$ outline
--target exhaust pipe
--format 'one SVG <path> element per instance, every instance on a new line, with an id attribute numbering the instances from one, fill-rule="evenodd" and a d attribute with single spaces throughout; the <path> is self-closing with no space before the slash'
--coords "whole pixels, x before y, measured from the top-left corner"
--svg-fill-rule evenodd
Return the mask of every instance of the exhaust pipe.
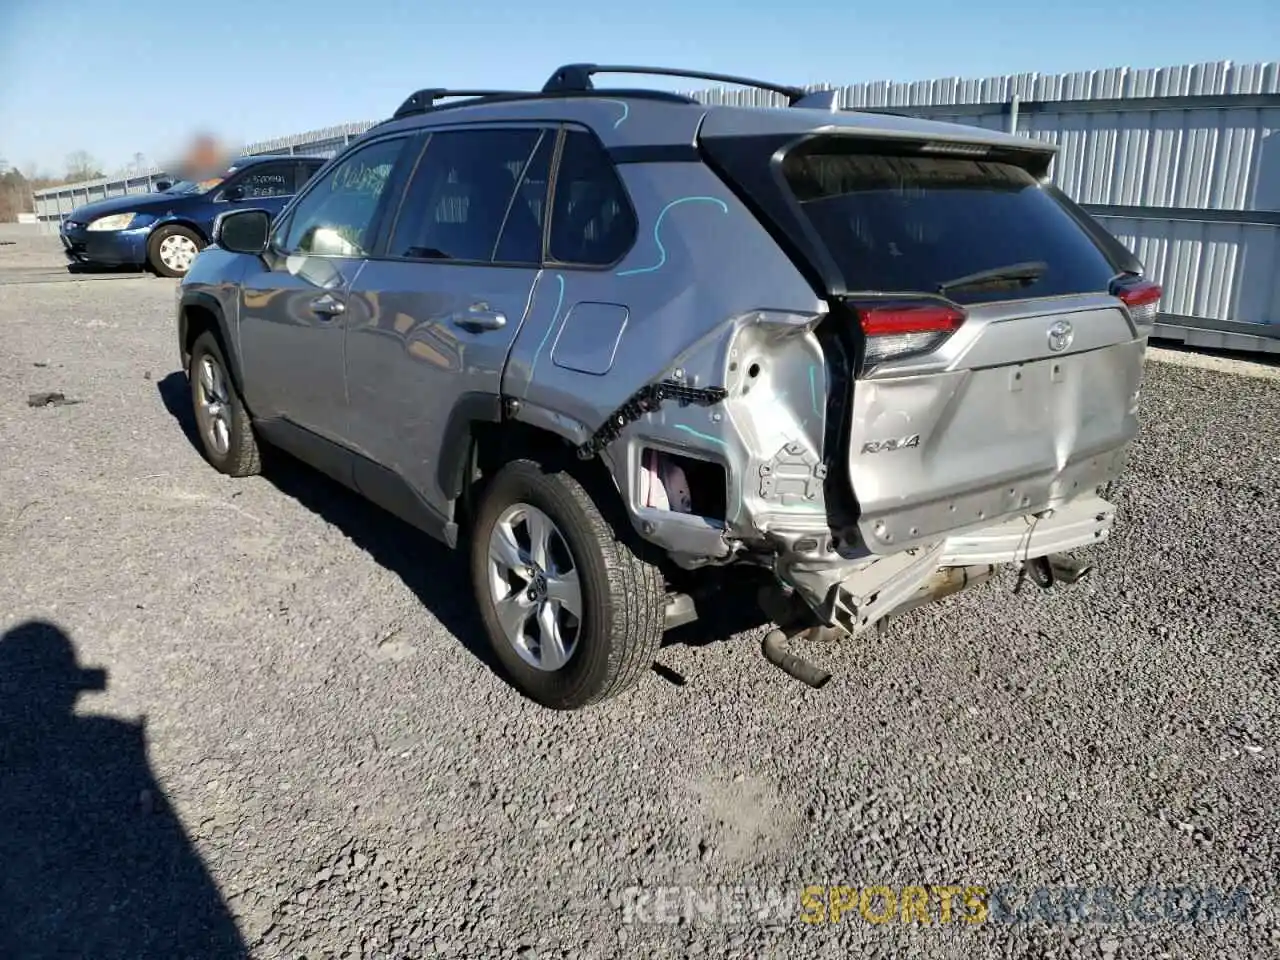
<path id="1" fill-rule="evenodd" d="M 1093 570 L 1092 564 L 1086 564 L 1065 554 L 1052 554 L 1028 560 L 1023 564 L 1020 577 L 1026 576 L 1041 589 L 1050 590 L 1059 582 L 1068 585 L 1076 584 L 1091 574 Z"/>
<path id="2" fill-rule="evenodd" d="M 890 618 L 896 618 L 919 607 L 952 595 L 970 587 L 986 582 L 995 574 L 997 567 L 992 564 L 974 565 L 942 568 L 911 597 L 885 615 L 878 623 L 883 630 Z"/>
<path id="3" fill-rule="evenodd" d="M 792 653 L 786 647 L 791 638 L 780 626 L 768 632 L 763 641 L 762 648 L 766 659 L 792 677 L 815 689 L 821 689 L 831 678 L 831 673 Z M 804 632 L 806 636 L 813 637 L 822 627 L 813 627 Z"/>

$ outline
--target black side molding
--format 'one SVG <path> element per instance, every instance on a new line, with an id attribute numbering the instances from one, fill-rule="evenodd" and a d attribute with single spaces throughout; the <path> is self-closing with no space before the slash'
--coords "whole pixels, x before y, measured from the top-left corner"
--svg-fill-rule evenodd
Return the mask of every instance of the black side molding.
<path id="1" fill-rule="evenodd" d="M 458 541 L 457 523 L 444 517 L 422 499 L 412 487 L 397 473 L 364 457 L 352 454 L 355 488 L 369 500 L 452 549 L 456 548 Z"/>
<path id="2" fill-rule="evenodd" d="M 458 537 L 457 524 L 442 515 L 425 501 L 399 474 L 356 453 L 337 443 L 284 419 L 257 421 L 255 426 L 269 442 L 352 490 L 362 495 L 369 501 L 452 548 L 457 547 Z"/>

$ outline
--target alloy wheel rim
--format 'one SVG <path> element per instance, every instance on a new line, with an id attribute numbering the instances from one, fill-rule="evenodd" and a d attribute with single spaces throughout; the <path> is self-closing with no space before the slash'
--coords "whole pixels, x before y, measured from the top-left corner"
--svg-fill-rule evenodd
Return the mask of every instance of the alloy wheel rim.
<path id="1" fill-rule="evenodd" d="M 491 597 L 503 635 L 523 662 L 536 669 L 550 673 L 565 667 L 576 651 L 582 624 L 582 593 L 579 573 L 566 539 L 552 519 L 536 506 L 517 502 L 502 512 L 489 535 L 487 571 Z"/>
<path id="2" fill-rule="evenodd" d="M 225 376 L 219 363 L 211 356 L 205 354 L 200 361 L 197 377 L 197 411 L 200 416 L 202 433 L 211 450 L 218 456 L 225 456 L 229 449 L 231 424 L 230 409 L 230 399 Z"/>
<path id="3" fill-rule="evenodd" d="M 175 271 L 184 272 L 188 270 L 198 251 L 195 243 L 188 237 L 177 234 L 166 237 L 160 242 L 159 255 L 161 261 L 167 268 Z"/>

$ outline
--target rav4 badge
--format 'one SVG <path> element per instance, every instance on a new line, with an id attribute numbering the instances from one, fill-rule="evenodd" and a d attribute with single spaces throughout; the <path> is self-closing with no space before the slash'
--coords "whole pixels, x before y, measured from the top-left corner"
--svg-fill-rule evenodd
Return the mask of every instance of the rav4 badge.
<path id="1" fill-rule="evenodd" d="M 910 448 L 919 446 L 920 437 L 917 433 L 899 438 L 892 438 L 881 440 L 873 440 L 865 442 L 861 449 L 861 454 L 886 452 Z"/>

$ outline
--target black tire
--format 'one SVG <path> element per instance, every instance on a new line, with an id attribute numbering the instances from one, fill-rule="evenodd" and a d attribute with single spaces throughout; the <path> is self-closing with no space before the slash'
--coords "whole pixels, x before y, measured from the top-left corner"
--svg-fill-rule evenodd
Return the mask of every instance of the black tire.
<path id="1" fill-rule="evenodd" d="M 202 237 L 191 229 L 180 225 L 170 224 L 159 228 L 152 233 L 148 242 L 148 265 L 160 276 L 178 278 L 185 276 L 189 268 L 177 269 L 166 265 L 161 258 L 161 246 L 167 238 L 176 236 L 186 238 L 194 244 L 198 253 L 206 244 Z"/>
<path id="2" fill-rule="evenodd" d="M 198 436 L 206 459 L 216 469 L 229 476 L 242 477 L 257 474 L 261 469 L 261 457 L 250 418 L 229 370 L 222 348 L 213 333 L 206 332 L 198 336 L 192 347 L 187 371 Z M 214 420 L 205 403 L 206 389 L 201 380 L 201 371 L 206 359 L 220 370 L 225 415 L 227 441 L 225 451 L 218 449 Z"/>
<path id="3" fill-rule="evenodd" d="M 615 696 L 632 687 L 652 667 L 665 627 L 665 580 L 657 567 L 641 558 L 628 544 L 619 539 L 582 484 L 566 472 L 548 470 L 528 459 L 509 462 L 496 474 L 481 495 L 470 537 L 471 575 L 478 605 L 493 651 L 513 686 L 534 701 L 555 709 L 578 709 Z M 527 504 L 545 513 L 558 528 L 578 573 L 583 607 L 574 651 L 562 668 L 551 672 L 526 664 L 502 630 L 489 582 L 489 539 L 503 512 L 515 504 Z"/>

